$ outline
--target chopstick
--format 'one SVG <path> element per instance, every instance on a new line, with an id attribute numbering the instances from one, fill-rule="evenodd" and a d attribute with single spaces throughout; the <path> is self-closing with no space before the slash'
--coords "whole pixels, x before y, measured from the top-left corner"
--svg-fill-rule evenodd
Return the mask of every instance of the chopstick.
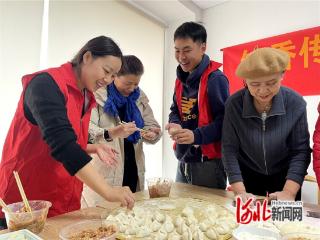
<path id="1" fill-rule="evenodd" d="M 12 212 L 5 203 L 1 197 L 0 200 L 0 204 L 2 208 L 6 211 L 10 213 L 11 212 Z"/>
<path id="2" fill-rule="evenodd" d="M 137 129 L 141 132 L 146 132 L 148 131 L 137 127 Z M 120 124 L 127 124 L 127 122 L 123 121 L 121 121 Z"/>
<path id="3" fill-rule="evenodd" d="M 14 171 L 13 173 L 17 184 L 19 189 L 19 191 L 24 203 L 27 210 L 28 211 L 31 213 L 32 211 L 28 201 L 25 194 L 21 181 L 19 177 L 18 172 Z"/>
<path id="4" fill-rule="evenodd" d="M 0 198 L 0 206 L 8 213 L 12 213 L 14 212 L 6 205 L 2 198 Z M 16 220 L 17 220 L 15 215 L 13 214 L 12 214 L 11 218 L 12 217 Z"/>

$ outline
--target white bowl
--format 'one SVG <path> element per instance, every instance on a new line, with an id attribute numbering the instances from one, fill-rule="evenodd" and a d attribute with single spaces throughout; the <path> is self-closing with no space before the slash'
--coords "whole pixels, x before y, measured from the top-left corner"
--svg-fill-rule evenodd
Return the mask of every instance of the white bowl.
<path id="1" fill-rule="evenodd" d="M 266 229 L 257 227 L 257 226 L 240 225 L 238 228 L 233 231 L 233 237 L 237 240 L 256 240 L 254 239 L 263 240 L 261 239 L 268 240 L 280 240 L 281 238 L 279 234 L 273 231 Z"/>
<path id="2" fill-rule="evenodd" d="M 23 230 L 20 230 L 12 232 L 6 234 L 0 235 L 0 240 L 43 240 L 43 239 L 34 234 L 30 231 L 26 229 L 21 229 Z"/>
<path id="3" fill-rule="evenodd" d="M 292 233 L 284 235 L 281 239 L 284 240 L 295 240 L 299 239 L 314 240 L 319 240 L 320 238 L 320 232 L 319 234 L 305 233 Z"/>

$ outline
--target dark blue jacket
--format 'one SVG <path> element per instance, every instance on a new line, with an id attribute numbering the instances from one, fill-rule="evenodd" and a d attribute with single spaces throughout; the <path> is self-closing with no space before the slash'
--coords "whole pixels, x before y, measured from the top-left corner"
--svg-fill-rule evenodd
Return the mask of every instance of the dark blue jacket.
<path id="1" fill-rule="evenodd" d="M 194 71 L 190 74 L 182 70 L 180 66 L 177 67 L 177 76 L 181 81 L 183 85 L 182 101 L 183 109 L 183 117 L 180 116 L 175 94 L 174 93 L 172 105 L 170 109 L 169 120 L 170 123 L 176 123 L 187 129 L 193 130 L 195 140 L 194 144 L 190 145 L 185 144 L 183 145 L 177 144 L 175 152 L 177 159 L 184 162 L 196 162 L 202 160 L 201 148 L 194 148 L 193 145 L 197 145 L 212 143 L 212 142 L 221 141 L 222 125 L 224 114 L 224 108 L 226 99 L 229 97 L 229 85 L 228 80 L 224 74 L 219 70 L 214 71 L 209 75 L 208 82 L 208 97 L 214 119 L 212 123 L 204 127 L 198 128 L 198 93 L 200 80 L 201 76 L 209 64 L 210 60 L 208 56 L 204 55 L 203 59 Z"/>
<path id="2" fill-rule="evenodd" d="M 222 151 L 222 158 L 228 177 L 230 183 L 242 181 L 240 165 L 250 169 L 260 174 L 271 175 L 287 170 L 287 178 L 296 182 L 302 184 L 305 175 L 310 162 L 311 152 L 309 145 L 309 136 L 306 109 L 306 103 L 301 96 L 289 88 L 281 87 L 278 94 L 274 96 L 271 109 L 267 117 L 264 122 L 261 116 L 256 110 L 253 103 L 253 98 L 247 89 L 242 89 L 230 97 L 226 103 L 226 109 L 223 126 Z"/>

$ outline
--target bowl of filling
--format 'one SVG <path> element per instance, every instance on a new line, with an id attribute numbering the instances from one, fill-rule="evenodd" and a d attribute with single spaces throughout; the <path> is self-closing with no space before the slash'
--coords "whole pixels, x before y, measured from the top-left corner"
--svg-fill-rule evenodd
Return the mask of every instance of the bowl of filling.
<path id="1" fill-rule="evenodd" d="M 59 234 L 59 238 L 62 240 L 115 240 L 118 232 L 117 226 L 114 222 L 108 221 L 103 221 L 100 219 L 96 219 L 98 220 L 87 220 L 72 224 L 68 225 L 62 229 L 61 230 Z"/>
<path id="2" fill-rule="evenodd" d="M 22 229 L 27 229 L 34 233 L 40 233 L 43 229 L 46 221 L 49 208 L 53 205 L 48 201 L 38 200 L 34 200 L 32 201 L 28 201 L 32 212 L 27 211 L 24 202 L 13 203 L 6 206 L 11 210 L 8 212 L 3 209 L 1 210 L 4 212 L 9 231 L 14 231 Z"/>
<path id="3" fill-rule="evenodd" d="M 167 197 L 169 197 L 172 184 L 173 181 L 172 180 L 167 178 L 162 178 L 156 177 L 154 178 L 150 178 L 146 180 L 147 182 L 148 189 L 150 198 Z"/>

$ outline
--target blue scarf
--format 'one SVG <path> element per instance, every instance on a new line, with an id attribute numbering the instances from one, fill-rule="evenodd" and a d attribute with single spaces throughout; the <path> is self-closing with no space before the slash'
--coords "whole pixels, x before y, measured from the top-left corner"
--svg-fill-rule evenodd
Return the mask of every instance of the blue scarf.
<path id="1" fill-rule="evenodd" d="M 144 128 L 144 121 L 141 115 L 141 113 L 136 104 L 136 102 L 140 95 L 140 89 L 136 88 L 128 97 L 123 96 L 117 89 L 114 83 L 107 86 L 107 91 L 108 97 L 104 105 L 104 112 L 114 117 L 118 117 L 119 115 L 118 111 L 121 107 L 125 106 L 125 113 L 123 121 L 128 122 L 135 121 L 136 126 L 139 128 Z M 127 140 L 135 144 L 139 141 L 140 137 L 140 131 L 135 131 L 134 133 L 127 137 Z"/>

